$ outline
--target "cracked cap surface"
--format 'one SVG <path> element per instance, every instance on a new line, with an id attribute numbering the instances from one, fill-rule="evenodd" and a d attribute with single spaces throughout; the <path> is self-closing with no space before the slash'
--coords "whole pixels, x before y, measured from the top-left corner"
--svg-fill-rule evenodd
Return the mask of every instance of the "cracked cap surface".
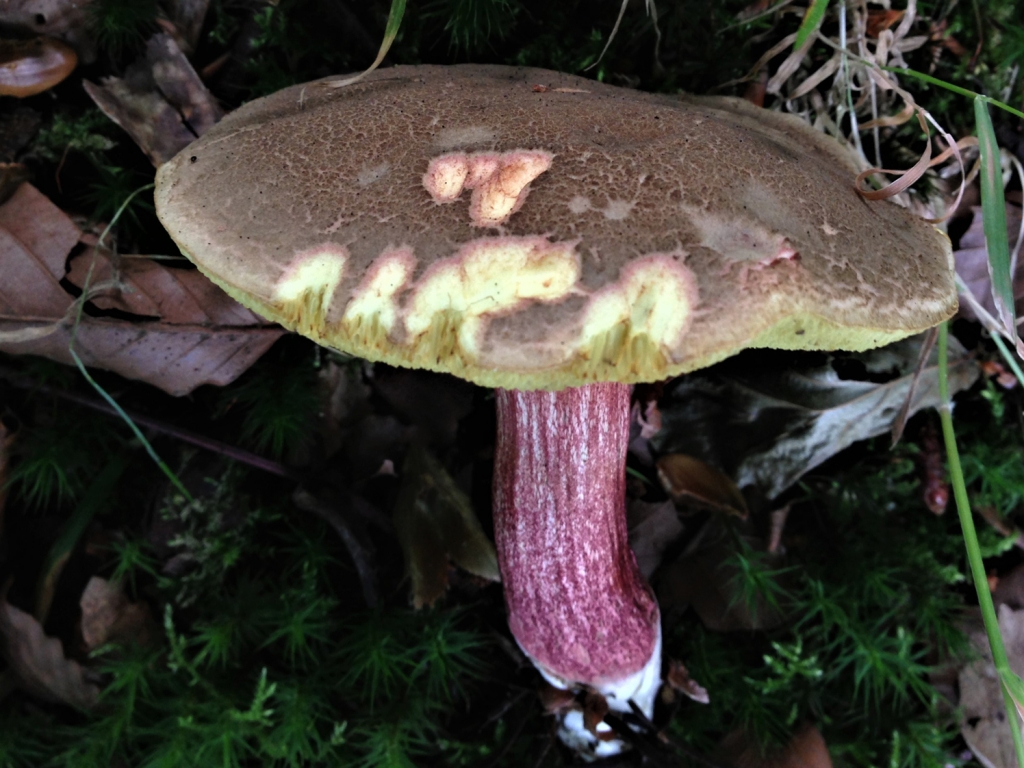
<path id="1" fill-rule="evenodd" d="M 159 218 L 183 251 L 209 277 L 246 306 L 329 347 L 371 360 L 449 372 L 487 386 L 554 389 L 600 381 L 648 382 L 704 367 L 748 347 L 863 350 L 921 331 L 954 314 L 957 304 L 950 245 L 944 234 L 894 203 L 864 201 L 852 187 L 857 168 L 841 146 L 791 117 L 762 110 L 735 99 L 698 99 L 640 93 L 546 70 L 466 65 L 379 69 L 357 85 L 332 89 L 321 82 L 292 87 L 239 108 L 158 170 L 156 196 Z"/>

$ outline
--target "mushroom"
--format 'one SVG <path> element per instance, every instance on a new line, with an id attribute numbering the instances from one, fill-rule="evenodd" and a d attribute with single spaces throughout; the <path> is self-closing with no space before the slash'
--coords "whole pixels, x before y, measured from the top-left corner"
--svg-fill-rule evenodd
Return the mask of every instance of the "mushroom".
<path id="1" fill-rule="evenodd" d="M 852 187 L 857 168 L 841 146 L 798 120 L 735 100 L 682 98 L 640 93 L 549 71 L 466 65 L 394 67 L 338 90 L 316 83 L 293 87 L 243 106 L 158 170 L 157 213 L 184 253 L 217 284 L 248 307 L 331 348 L 371 360 L 447 372 L 497 389 L 494 524 L 511 632 L 546 679 L 560 688 L 601 692 L 612 711 L 628 712 L 630 699 L 650 716 L 661 675 L 659 608 L 628 547 L 623 500 L 631 383 L 658 380 L 707 366 L 749 347 L 864 350 L 921 331 L 952 315 L 957 307 L 950 246 L 943 234 L 894 203 L 864 201 Z M 567 714 L 562 736 L 585 752 L 608 754 L 622 745 L 585 729 L 579 712 Z"/>
<path id="2" fill-rule="evenodd" d="M 77 55 L 70 46 L 56 39 L 40 37 L 28 40 L 0 40 L 0 96 L 29 97 L 50 89 L 65 79 L 77 66 Z"/>

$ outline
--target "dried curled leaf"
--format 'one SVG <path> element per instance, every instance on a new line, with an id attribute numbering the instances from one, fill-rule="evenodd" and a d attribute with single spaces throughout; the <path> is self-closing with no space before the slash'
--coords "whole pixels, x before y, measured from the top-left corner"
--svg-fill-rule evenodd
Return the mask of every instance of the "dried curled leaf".
<path id="1" fill-rule="evenodd" d="M 699 703 L 707 704 L 711 701 L 707 690 L 691 677 L 686 667 L 680 661 L 672 659 L 669 663 L 669 672 L 665 679 L 665 686 L 662 692 L 662 698 L 669 704 L 674 696 L 673 692 L 678 692 Z"/>
<path id="2" fill-rule="evenodd" d="M 501 581 L 494 546 L 484 533 L 467 497 L 437 460 L 423 448 L 415 445 L 410 450 L 403 469 L 403 479 L 394 514 L 394 522 L 412 584 L 412 597 L 415 608 L 432 605 L 447 590 L 449 560 L 474 575 L 493 581 Z"/>
<path id="3" fill-rule="evenodd" d="M 775 498 L 807 472 L 854 442 L 886 433 L 910 391 L 922 336 L 917 336 L 866 353 L 819 355 L 748 351 L 712 368 L 683 377 L 674 384 L 661 404 L 664 427 L 653 440 L 660 453 L 686 453 L 721 468 L 740 487 L 753 486 L 767 498 Z M 969 387 L 979 377 L 978 365 L 955 340 L 950 340 L 949 382 L 952 393 Z M 938 404 L 937 358 L 934 350 L 922 371 L 913 394 L 910 413 Z"/>
<path id="4" fill-rule="evenodd" d="M 46 636 L 40 623 L 32 616 L 8 603 L 5 594 L 0 597 L 0 639 L 3 655 L 19 684 L 25 691 L 44 701 L 64 703 L 83 710 L 90 709 L 98 702 L 99 688 L 87 680 L 82 665 L 65 657 L 62 643 L 59 639 Z"/>

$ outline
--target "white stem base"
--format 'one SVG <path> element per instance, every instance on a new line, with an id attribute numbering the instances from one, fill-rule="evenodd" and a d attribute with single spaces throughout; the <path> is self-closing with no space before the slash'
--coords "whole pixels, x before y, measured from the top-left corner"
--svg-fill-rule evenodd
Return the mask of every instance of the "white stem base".
<path id="1" fill-rule="evenodd" d="M 623 680 L 592 687 L 605 696 L 610 712 L 632 714 L 631 699 L 648 718 L 652 718 L 656 697 L 661 686 L 662 640 L 659 620 L 656 643 L 651 657 L 641 670 Z M 601 740 L 585 727 L 583 713 L 579 710 L 572 710 L 562 716 L 559 724 L 558 735 L 562 742 L 588 762 L 596 759 L 620 754 L 628 745 L 621 739 Z M 551 673 L 531 657 L 538 670 L 548 683 L 557 688 L 568 690 L 578 689 L 577 685 L 559 678 Z M 595 729 L 600 733 L 609 733 L 613 729 L 602 721 Z"/>

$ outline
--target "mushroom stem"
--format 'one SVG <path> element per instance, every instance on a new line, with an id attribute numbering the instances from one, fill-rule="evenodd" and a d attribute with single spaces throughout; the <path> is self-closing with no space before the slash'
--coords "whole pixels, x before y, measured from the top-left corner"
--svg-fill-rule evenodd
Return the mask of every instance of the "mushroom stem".
<path id="1" fill-rule="evenodd" d="M 498 426 L 494 490 L 495 534 L 511 631 L 519 644 L 550 683 L 563 688 L 586 686 L 606 695 L 610 709 L 628 712 L 631 698 L 650 716 L 660 677 L 660 618 L 657 603 L 640 572 L 628 543 L 625 513 L 625 466 L 629 435 L 631 386 L 617 383 L 600 383 L 555 392 L 507 390 L 496 391 Z"/>

